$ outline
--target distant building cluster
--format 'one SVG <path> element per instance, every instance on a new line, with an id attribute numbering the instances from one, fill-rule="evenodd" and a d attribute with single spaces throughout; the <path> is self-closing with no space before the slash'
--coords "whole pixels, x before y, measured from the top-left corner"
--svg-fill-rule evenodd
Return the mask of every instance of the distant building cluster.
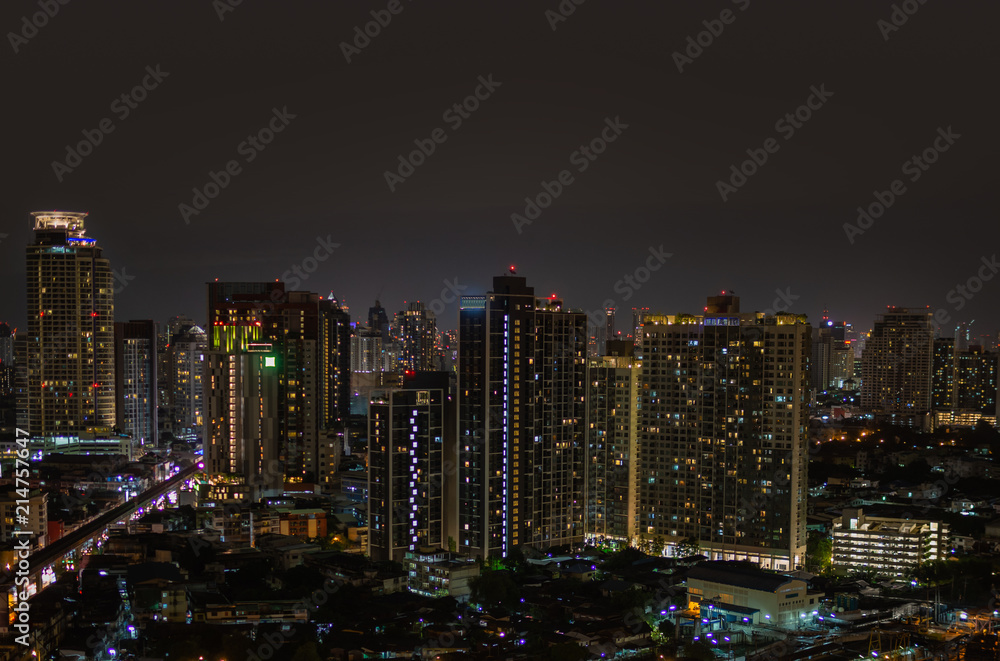
<path id="1" fill-rule="evenodd" d="M 924 484 L 832 477 L 821 485 L 809 484 L 809 463 L 826 444 L 860 441 L 885 424 L 917 433 L 997 424 L 997 342 L 973 338 L 968 327 L 942 338 L 929 309 L 889 307 L 866 333 L 825 313 L 817 325 L 790 311 L 745 312 L 732 291 L 709 297 L 698 315 L 632 308 L 631 326 L 619 333 L 613 306 L 589 314 L 554 296 L 541 296 L 515 271 L 495 277 L 489 291 L 458 297 L 456 329 L 443 329 L 435 307 L 415 300 L 391 316 L 377 299 L 360 322 L 334 294 L 290 290 L 283 281 L 207 282 L 204 318 L 116 321 L 112 264 L 85 229 L 86 213 L 34 212 L 34 240 L 26 249 L 27 325 L 22 331 L 0 322 L 1 539 L 9 556 L 23 534 L 39 555 L 54 544 L 78 544 L 31 574 L 32 594 L 55 581 L 55 567 L 87 544 L 103 545 L 111 529 L 133 535 L 199 530 L 227 555 L 207 564 L 223 576 L 264 558 L 284 570 L 306 566 L 377 595 L 406 587 L 415 594 L 469 601 L 484 567 L 529 555 L 540 565 L 590 545 L 608 549 L 638 548 L 674 565 L 687 559 L 685 607 L 705 620 L 791 627 L 819 608 L 819 598 L 797 572 L 807 567 L 811 532 L 823 532 L 832 544 L 829 565 L 845 574 L 871 570 L 897 579 L 948 556 L 957 543 L 949 525 L 935 516 L 892 518 L 861 509 L 893 499 L 941 499 L 957 481 Z M 220 603 L 193 595 L 171 568 L 151 566 L 136 590 L 161 596 L 135 611 L 141 619 L 225 624 L 299 622 L 308 616 L 294 603 Z M 977 478 L 996 478 L 988 448 L 975 457 L 942 457 L 926 470 Z M 128 572 L 111 559 L 106 567 L 84 572 L 82 593 L 109 595 L 105 572 Z M 568 554 L 552 575 L 592 578 L 597 567 Z M 830 461 L 859 470 L 875 467 L 875 452 L 852 450 Z M 833 495 L 849 504 L 816 524 L 815 500 Z M 949 493 L 963 516 L 993 504 Z M 23 492 L 10 471 L 26 454 L 33 464 Z M 878 457 L 882 468 L 912 468 L 916 457 Z M 594 630 L 592 640 L 634 642 L 629 635 Z M 167 482 L 178 485 L 169 503 L 156 489 Z M 121 554 L 140 552 L 112 539 Z M 167 507 L 191 509 L 170 519 Z M 841 423 L 853 417 L 861 426 L 847 430 Z M 17 511 L 29 501 L 30 517 Z"/>

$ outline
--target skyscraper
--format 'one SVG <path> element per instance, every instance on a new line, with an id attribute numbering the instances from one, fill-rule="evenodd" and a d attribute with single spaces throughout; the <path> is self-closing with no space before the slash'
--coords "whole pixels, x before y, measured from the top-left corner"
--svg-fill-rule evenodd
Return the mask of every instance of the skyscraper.
<path id="1" fill-rule="evenodd" d="M 956 352 L 955 371 L 956 408 L 960 410 L 977 411 L 990 416 L 996 416 L 998 412 L 998 353 L 987 351 L 977 345 L 971 345 L 967 350 Z"/>
<path id="2" fill-rule="evenodd" d="M 587 380 L 587 438 L 586 535 L 588 540 L 629 544 L 635 535 L 637 496 L 637 471 L 638 389 L 640 366 L 634 355 L 634 344 L 630 341 L 612 341 L 607 342 L 606 356 L 588 361 Z"/>
<path id="3" fill-rule="evenodd" d="M 454 403 L 449 393 L 449 374 L 442 372 L 420 372 L 406 379 L 403 388 L 391 389 L 373 397 L 369 409 L 369 484 L 369 555 L 376 561 L 403 561 L 406 552 L 423 547 L 442 547 L 446 542 L 446 519 L 454 514 L 454 507 L 446 507 L 444 490 L 446 449 L 454 443 Z"/>
<path id="4" fill-rule="evenodd" d="M 116 404 L 117 424 L 122 432 L 131 436 L 134 444 L 139 446 L 156 445 L 158 436 L 157 335 L 156 324 L 151 320 L 116 322 L 115 327 Z"/>
<path id="5" fill-rule="evenodd" d="M 793 569 L 803 563 L 806 540 L 807 405 L 810 396 L 809 369 L 811 326 L 794 314 L 740 313 L 737 296 L 711 297 L 704 315 L 647 315 L 640 329 L 639 480 L 638 533 L 649 541 L 658 537 L 669 543 L 694 538 L 710 559 L 749 560 L 777 570 Z"/>
<path id="6" fill-rule="evenodd" d="M 116 423 L 115 398 L 113 275 L 109 263 L 95 239 L 86 236 L 84 224 L 87 213 L 48 211 L 33 212 L 35 240 L 26 250 L 28 339 L 27 398 L 29 431 L 33 437 L 76 435 L 110 430 Z"/>
<path id="7" fill-rule="evenodd" d="M 339 456 L 339 447 L 333 447 L 326 432 L 333 432 L 349 417 L 349 318 L 333 298 L 325 299 L 312 292 L 286 291 L 283 282 L 243 283 L 208 283 L 210 354 L 226 354 L 232 356 L 266 353 L 274 362 L 280 406 L 277 410 L 279 429 L 278 460 L 286 480 L 330 484 Z M 257 370 L 252 369 L 241 372 L 248 378 L 258 378 Z M 253 438 L 232 438 L 235 443 L 252 443 Z M 220 363 L 213 355 L 213 370 Z"/>
<path id="8" fill-rule="evenodd" d="M 170 337 L 167 349 L 168 389 L 169 395 L 170 427 L 174 436 L 182 441 L 194 441 L 203 437 L 205 402 L 205 358 L 208 348 L 207 334 L 198 325 L 167 326 L 178 329 Z"/>
<path id="9" fill-rule="evenodd" d="M 939 411 L 949 411 L 956 408 L 955 389 L 955 338 L 936 338 L 933 343 L 932 376 L 932 409 Z"/>
<path id="10" fill-rule="evenodd" d="M 825 314 L 819 326 L 813 328 L 811 375 L 812 374 L 812 391 L 821 392 L 831 389 L 842 389 L 854 375 L 854 352 L 846 338 L 851 324 L 830 320 Z"/>
<path id="11" fill-rule="evenodd" d="M 460 303 L 459 353 L 459 551 L 484 558 L 490 555 L 505 555 L 513 546 L 524 545 L 540 548 L 577 543 L 583 539 L 585 378 L 585 356 L 588 336 L 587 317 L 581 312 L 565 311 L 560 298 L 539 299 L 521 276 L 494 277 L 493 291 L 481 296 L 463 296 Z"/>
<path id="12" fill-rule="evenodd" d="M 862 358 L 861 406 L 864 411 L 874 414 L 877 420 L 888 423 L 922 427 L 928 424 L 932 401 L 932 380 L 934 344 L 933 312 L 928 309 L 917 309 L 890 307 L 886 313 L 877 317 L 871 336 L 866 343 Z"/>
<path id="13" fill-rule="evenodd" d="M 209 351 L 206 355 L 204 370 L 205 388 L 205 416 L 204 449 L 208 473 L 235 478 L 252 487 L 251 498 L 259 497 L 262 490 L 280 491 L 284 485 L 283 439 L 280 418 L 281 407 L 279 357 L 269 342 L 249 339 L 238 345 L 231 345 L 227 351 Z"/>
<path id="14" fill-rule="evenodd" d="M 387 314 L 385 309 L 377 298 L 373 307 L 369 307 L 368 322 L 368 327 L 378 332 L 381 336 L 384 344 L 388 344 L 391 340 L 391 330 Z"/>
<path id="15" fill-rule="evenodd" d="M 438 370 L 436 346 L 437 332 L 435 314 L 426 309 L 423 303 L 416 301 L 408 304 L 407 309 L 396 314 L 394 326 L 396 341 L 400 348 L 400 371 L 420 372 Z"/>

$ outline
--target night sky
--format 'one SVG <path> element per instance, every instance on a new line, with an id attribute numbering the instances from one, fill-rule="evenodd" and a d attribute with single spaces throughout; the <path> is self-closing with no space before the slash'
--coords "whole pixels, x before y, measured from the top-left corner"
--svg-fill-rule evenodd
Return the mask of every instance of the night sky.
<path id="1" fill-rule="evenodd" d="M 790 308 L 817 320 L 823 308 L 865 330 L 886 305 L 941 307 L 948 317 L 946 336 L 958 321 L 976 320 L 976 334 L 1000 329 L 1000 280 L 987 265 L 997 248 L 997 47 L 998 2 L 860 2 L 571 2 L 534 2 L 269 2 L 246 0 L 222 13 L 228 2 L 68 2 L 40 28 L 25 28 L 21 18 L 40 12 L 38 1 L 7 0 L 0 6 L 6 159 L 0 226 L 0 319 L 24 325 L 24 246 L 31 241 L 31 210 L 89 211 L 88 235 L 98 239 L 124 284 L 116 298 L 117 319 L 205 316 L 206 280 L 268 280 L 302 266 L 315 269 L 299 287 L 345 299 L 358 320 L 378 296 L 391 314 L 411 300 L 434 301 L 453 284 L 465 294 L 481 293 L 512 263 L 541 296 L 556 293 L 570 306 L 593 311 L 610 299 L 623 309 L 639 306 L 670 313 L 701 311 L 705 296 L 729 288 L 741 296 L 744 310 L 773 308 L 779 290 L 796 298 Z M 231 160 L 240 172 L 186 224 L 181 208 Z M 899 195 L 861 234 L 843 228 L 898 179 Z M 565 170 L 562 192 L 528 225 L 511 220 Z M 390 190 L 385 171 L 399 173 L 400 161 L 437 130 L 434 151 Z M 66 153 L 106 118 L 113 129 L 68 172 Z M 269 124 L 276 110 L 291 114 L 263 150 L 243 142 Z M 738 188 L 719 190 L 749 154 L 768 157 Z M 355 27 L 373 22 L 372 10 L 392 19 L 357 49 Z M 980 270 L 990 277 L 969 300 L 952 291 Z M 647 265 L 659 266 L 638 289 L 619 282 Z M 132 109 L 120 97 L 145 80 L 150 88 Z M 464 119 L 451 107 L 477 92 L 481 93 Z M 340 245 L 316 263 L 318 238 Z M 438 326 L 456 327 L 456 305 L 450 304 Z M 936 162 L 919 167 L 909 160 L 929 149 Z M 591 160 L 575 151 L 599 139 Z"/>

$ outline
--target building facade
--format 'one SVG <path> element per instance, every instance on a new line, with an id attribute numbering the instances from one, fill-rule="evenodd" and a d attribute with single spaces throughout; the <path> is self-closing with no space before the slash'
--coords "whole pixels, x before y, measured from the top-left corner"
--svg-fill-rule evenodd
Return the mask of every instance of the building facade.
<path id="1" fill-rule="evenodd" d="M 95 239 L 85 236 L 85 213 L 51 211 L 33 213 L 35 242 L 26 249 L 28 342 L 27 351 L 27 394 L 28 430 L 33 437 L 51 435 L 86 434 L 113 428 L 115 423 L 114 308 L 113 276 L 110 264 Z"/>
<path id="2" fill-rule="evenodd" d="M 950 532 L 948 524 L 939 521 L 866 516 L 862 509 L 845 509 L 839 519 L 833 521 L 833 538 L 832 561 L 834 569 L 848 572 L 866 569 L 875 569 L 880 574 L 901 577 L 909 570 L 927 563 L 947 558 Z"/>
<path id="3" fill-rule="evenodd" d="M 369 407 L 368 497 L 369 556 L 378 561 L 403 561 L 407 553 L 422 547 L 440 547 L 446 543 L 446 517 L 454 512 L 445 501 L 445 465 L 447 437 L 453 434 L 454 414 L 447 373 L 435 372 L 416 375 L 401 389 L 393 389 L 373 397 Z"/>
<path id="4" fill-rule="evenodd" d="M 788 628 L 797 626 L 806 619 L 811 619 L 823 596 L 822 591 L 810 592 L 805 580 L 764 572 L 758 569 L 722 562 L 703 562 L 689 570 L 687 577 L 687 588 L 690 601 L 699 609 L 702 618 L 708 620 L 718 618 L 738 624 L 762 624 Z"/>
<path id="5" fill-rule="evenodd" d="M 873 414 L 877 421 L 901 425 L 922 427 L 928 424 L 932 401 L 932 380 L 934 349 L 933 313 L 930 309 L 890 307 L 887 312 L 877 318 L 872 332 L 865 345 L 862 357 L 861 407 L 865 412 Z"/>
<path id="6" fill-rule="evenodd" d="M 472 581 L 480 576 L 480 566 L 474 559 L 447 552 L 441 549 L 422 548 L 414 551 L 408 551 L 405 555 L 405 563 L 408 574 L 407 587 L 412 592 L 430 597 L 452 597 L 460 603 L 468 603 L 472 590 Z"/>
<path id="7" fill-rule="evenodd" d="M 278 460 L 287 481 L 313 483 L 332 487 L 339 449 L 329 435 L 345 424 L 349 416 L 350 390 L 350 361 L 349 318 L 333 297 L 325 299 L 312 292 L 285 291 L 284 282 L 214 282 L 208 284 L 209 354 L 245 355 L 265 346 L 278 378 Z"/>
<path id="8" fill-rule="evenodd" d="M 713 560 L 750 560 L 776 570 L 792 570 L 803 564 L 806 544 L 807 404 L 810 398 L 809 367 L 811 328 L 800 316 L 789 314 L 740 313 L 737 296 L 711 297 L 705 315 L 647 316 L 641 328 L 638 444 L 639 468 L 637 532 L 646 539 L 665 538 L 696 539 L 703 553 Z"/>
<path id="9" fill-rule="evenodd" d="M 586 429 L 587 437 L 586 538 L 593 543 L 628 544 L 635 536 L 638 476 L 637 472 L 638 390 L 640 366 L 634 355 L 633 342 L 612 340 L 605 344 L 608 355 L 588 361 L 587 380 L 587 408 Z"/>
<path id="10" fill-rule="evenodd" d="M 279 418 L 282 402 L 280 398 L 280 377 L 277 365 L 278 355 L 268 342 L 247 343 L 244 347 L 232 347 L 230 351 L 208 351 L 205 361 L 205 380 L 204 451 L 207 473 L 240 479 L 251 488 L 251 499 L 259 498 L 263 492 L 281 490 L 284 485 L 284 466 L 281 460 L 282 432 Z"/>
<path id="11" fill-rule="evenodd" d="M 183 325 L 171 334 L 166 351 L 166 363 L 169 374 L 168 380 L 170 428 L 175 437 L 184 441 L 194 441 L 202 439 L 204 425 L 205 397 L 205 361 L 208 348 L 208 338 L 204 330 L 196 325 Z"/>
<path id="12" fill-rule="evenodd" d="M 427 310 L 422 302 L 409 303 L 407 309 L 397 314 L 395 318 L 394 331 L 396 342 L 400 348 L 400 363 L 398 371 L 403 372 L 437 371 L 439 362 L 436 349 L 437 333 L 435 313 Z"/>
<path id="13" fill-rule="evenodd" d="M 116 377 L 115 381 L 117 424 L 122 432 L 131 436 L 135 445 L 143 447 L 157 444 L 158 427 L 157 332 L 156 324 L 151 320 L 120 322 L 115 324 L 115 357 Z"/>
<path id="14" fill-rule="evenodd" d="M 586 349 L 588 337 L 587 318 L 583 313 L 564 310 L 560 298 L 537 298 L 523 277 L 502 276 L 494 278 L 492 291 L 482 296 L 463 296 L 460 302 L 458 394 L 459 402 L 459 552 L 473 556 L 506 555 L 514 546 L 525 545 L 541 549 L 582 542 L 584 531 Z"/>

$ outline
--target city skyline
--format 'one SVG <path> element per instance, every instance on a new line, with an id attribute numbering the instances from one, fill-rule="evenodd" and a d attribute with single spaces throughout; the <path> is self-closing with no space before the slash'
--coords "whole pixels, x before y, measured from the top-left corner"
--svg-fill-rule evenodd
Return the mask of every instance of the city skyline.
<path id="1" fill-rule="evenodd" d="M 0 661 L 87 657 L 88 661 L 350 661 L 361 657 L 533 661 L 708 659 L 1000 658 L 1000 252 L 997 248 L 996 84 L 998 3 L 846 0 L 835 3 L 518 1 L 194 2 L 104 4 L 53 0 L 0 2 L 8 170 L 0 206 L 0 580 Z"/>
<path id="2" fill-rule="evenodd" d="M 989 343 L 1000 342 L 1000 331 L 981 324 L 975 325 L 977 320 L 956 317 L 947 305 L 938 308 L 889 304 L 872 315 L 870 326 L 866 327 L 864 320 L 856 321 L 844 318 L 829 310 L 830 304 L 824 304 L 822 311 L 814 316 L 795 305 L 801 297 L 788 286 L 784 291 L 777 289 L 769 307 L 758 306 L 753 310 L 773 313 L 780 312 L 792 312 L 806 315 L 810 322 L 819 325 L 827 319 L 850 323 L 862 334 L 872 331 L 882 316 L 894 309 L 913 309 L 929 312 L 933 332 L 940 337 L 954 337 L 961 332 L 968 333 L 968 343 L 974 345 L 985 340 Z M 435 299 L 403 299 L 398 310 L 392 307 L 386 308 L 394 314 L 406 315 L 416 309 L 425 309 L 434 314 L 434 307 L 450 312 L 462 295 L 487 293 L 489 285 L 482 291 L 474 290 L 456 278 L 452 280 L 445 279 L 443 288 Z M 606 298 L 601 306 L 589 309 L 574 306 L 569 309 L 586 311 L 593 331 L 599 333 L 605 329 L 605 322 L 596 322 L 596 314 L 606 314 L 607 310 L 622 311 L 632 310 L 655 314 L 698 314 L 704 310 L 696 307 L 685 309 L 660 306 L 618 305 L 616 298 Z M 616 291 L 633 292 L 641 288 L 672 255 L 652 248 L 648 251 L 661 262 L 649 268 L 650 258 L 641 261 L 634 274 L 629 274 L 615 283 Z M 116 296 L 128 286 L 133 279 L 125 270 L 112 269 L 112 279 Z M 305 288 L 285 287 L 286 292 L 317 293 L 324 297 L 334 296 L 336 302 L 350 307 L 350 303 L 332 288 L 326 293 Z M 351 323 L 361 327 L 372 322 L 363 302 L 355 306 L 356 312 L 351 313 Z M 287 286 L 289 280 L 300 284 L 308 271 L 300 265 L 283 274 L 286 278 L 273 280 Z M 450 314 L 436 314 L 434 319 L 444 322 L 437 325 L 438 331 L 458 330 L 457 310 L 455 310 L 454 326 L 449 325 Z M 41 214 L 89 217 L 89 212 L 50 210 L 30 212 L 33 216 Z M 188 318 L 187 313 L 175 312 L 165 317 L 151 317 L 159 326 L 177 318 Z M 519 267 L 515 263 L 501 267 L 492 277 L 515 273 Z M 114 316 L 119 322 L 144 318 L 121 313 Z M 619 321 L 615 326 L 620 337 L 628 337 L 628 328 L 623 330 Z M 244 281 L 251 282 L 270 282 L 270 279 L 256 277 Z M 966 301 L 974 297 L 969 289 L 959 289 L 959 293 L 966 292 Z M 736 294 L 732 288 L 723 288 L 719 294 Z M 215 278 L 213 282 L 236 282 L 241 281 Z M 207 317 L 203 320 L 195 318 L 196 324 L 208 323 Z M 15 331 L 19 325 L 5 320 Z M 983 266 L 987 267 L 992 263 L 983 257 Z M 614 315 L 610 316 L 607 327 L 614 323 Z M 692 296 L 692 292 L 685 292 L 685 301 Z M 990 278 L 981 278 L 980 282 L 985 284 Z M 562 297 L 553 292 L 548 297 Z M 382 305 L 377 297 L 372 303 Z M 702 297 L 713 293 L 704 290 Z M 960 295 L 953 290 L 948 296 Z M 205 307 L 203 303 L 190 308 Z M 201 286 L 213 284 L 205 281 Z"/>

